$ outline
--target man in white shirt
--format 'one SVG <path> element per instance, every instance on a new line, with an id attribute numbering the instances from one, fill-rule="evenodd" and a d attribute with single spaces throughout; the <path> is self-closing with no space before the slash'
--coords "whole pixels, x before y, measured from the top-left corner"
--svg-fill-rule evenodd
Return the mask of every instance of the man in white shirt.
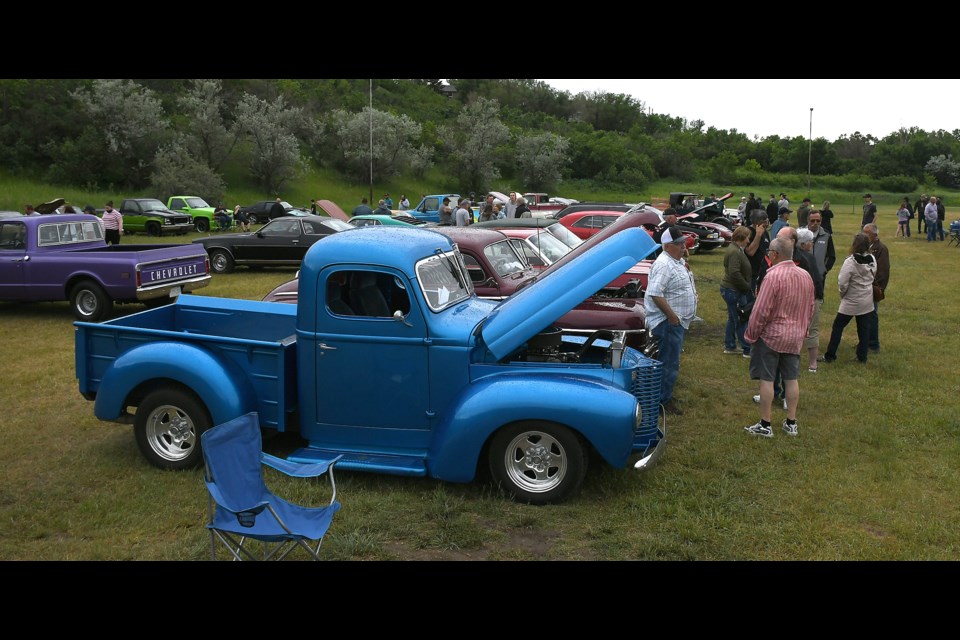
<path id="1" fill-rule="evenodd" d="M 680 356 L 687 328 L 696 315 L 698 297 L 693 276 L 682 258 L 685 250 L 685 235 L 676 227 L 666 229 L 661 236 L 662 252 L 651 267 L 644 302 L 646 314 L 646 327 L 650 335 L 659 341 L 660 359 L 663 367 L 660 400 L 666 412 L 678 415 L 683 414 L 673 398 L 673 389 L 679 374 Z"/>

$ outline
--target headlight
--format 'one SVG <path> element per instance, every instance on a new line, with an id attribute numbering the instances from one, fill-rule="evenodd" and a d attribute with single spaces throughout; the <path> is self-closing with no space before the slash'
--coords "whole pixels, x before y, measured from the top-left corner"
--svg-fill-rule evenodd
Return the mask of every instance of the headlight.
<path id="1" fill-rule="evenodd" d="M 719 234 L 717 233 L 713 233 L 706 236 L 710 239 L 717 239 L 719 236 Z"/>
<path id="2" fill-rule="evenodd" d="M 641 426 L 643 417 L 642 412 L 642 408 L 639 402 L 637 401 L 635 411 L 635 432 L 639 431 Z"/>
<path id="3" fill-rule="evenodd" d="M 169 218 L 165 218 L 163 221 L 163 224 L 168 224 L 166 225 L 173 224 L 173 220 Z"/>

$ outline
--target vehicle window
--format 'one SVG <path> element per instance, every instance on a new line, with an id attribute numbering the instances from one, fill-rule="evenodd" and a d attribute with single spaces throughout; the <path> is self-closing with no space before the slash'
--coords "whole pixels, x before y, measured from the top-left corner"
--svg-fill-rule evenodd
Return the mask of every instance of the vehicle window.
<path id="1" fill-rule="evenodd" d="M 557 261 L 572 250 L 571 248 L 553 236 L 548 233 L 540 233 L 529 236 L 529 242 L 539 249 L 539 252 L 548 260 L 552 263 Z"/>
<path id="2" fill-rule="evenodd" d="M 569 247 L 574 248 L 584 242 L 565 226 L 558 223 L 554 223 L 546 228 L 548 232 Z"/>
<path id="3" fill-rule="evenodd" d="M 370 271 L 336 271 L 328 277 L 325 292 L 326 309 L 334 315 L 391 318 L 396 311 L 400 311 L 404 316 L 410 312 L 410 300 L 403 282 L 397 277 L 387 273 Z"/>
<path id="4" fill-rule="evenodd" d="M 356 227 L 373 226 L 381 224 L 378 220 L 362 219 L 351 219 L 350 224 Z"/>
<path id="5" fill-rule="evenodd" d="M 336 231 L 341 231 L 353 229 L 353 226 L 346 222 L 336 219 L 330 219 L 328 220 L 322 220 L 318 222 L 312 221 L 312 224 L 321 226 L 327 228 L 318 230 L 317 233 L 322 233 L 326 232 L 329 233 L 329 229 Z"/>
<path id="6" fill-rule="evenodd" d="M 285 201 L 281 201 L 281 205 L 285 208 L 283 209 L 290 209 L 295 208 L 289 202 Z"/>
<path id="7" fill-rule="evenodd" d="M 162 202 L 158 200 L 146 200 L 139 203 L 141 207 L 144 212 L 162 211 L 166 210 L 166 206 Z"/>
<path id="8" fill-rule="evenodd" d="M 582 217 L 571 226 L 581 228 L 594 228 L 594 216 L 585 216 Z"/>
<path id="9" fill-rule="evenodd" d="M 604 227 L 614 222 L 618 219 L 618 216 L 600 216 L 600 227 Z"/>
<path id="10" fill-rule="evenodd" d="M 186 200 L 190 208 L 204 208 L 210 206 L 201 198 L 189 198 Z"/>
<path id="11" fill-rule="evenodd" d="M 518 252 L 522 254 L 530 265 L 538 267 L 546 266 L 546 264 L 534 247 L 530 246 L 526 241 L 518 239 L 512 239 L 510 242 Z"/>
<path id="12" fill-rule="evenodd" d="M 474 291 L 464 260 L 459 251 L 456 250 L 422 259 L 416 263 L 415 268 L 419 285 L 430 308 L 434 311 L 439 311 L 473 295 Z"/>
<path id="13" fill-rule="evenodd" d="M 278 218 L 265 225 L 261 231 L 264 235 L 273 236 L 295 236 L 300 234 L 300 227 L 299 220 L 288 218 Z"/>
<path id="14" fill-rule="evenodd" d="M 171 204 L 171 209 L 182 209 L 186 208 L 184 200 L 180 198 L 174 198 L 170 200 Z"/>
<path id="15" fill-rule="evenodd" d="M 139 203 L 134 201 L 126 202 L 124 209 L 121 213 L 124 215 L 137 215 L 141 213 L 141 208 Z"/>
<path id="16" fill-rule="evenodd" d="M 424 211 L 434 211 L 439 210 L 440 199 L 435 197 L 429 197 L 424 200 Z"/>
<path id="17" fill-rule="evenodd" d="M 499 276 L 504 277 L 522 270 L 527 266 L 524 260 L 514 249 L 508 240 L 503 240 L 491 244 L 484 247 L 484 255 Z"/>
<path id="18" fill-rule="evenodd" d="M 475 257 L 469 254 L 463 254 L 463 259 L 470 278 L 471 282 L 476 283 L 480 283 L 486 280 L 488 276 L 483 267 Z"/>
<path id="19" fill-rule="evenodd" d="M 5 223 L 0 226 L 0 249 L 19 249 L 25 247 L 26 233 L 25 225 L 20 223 Z"/>

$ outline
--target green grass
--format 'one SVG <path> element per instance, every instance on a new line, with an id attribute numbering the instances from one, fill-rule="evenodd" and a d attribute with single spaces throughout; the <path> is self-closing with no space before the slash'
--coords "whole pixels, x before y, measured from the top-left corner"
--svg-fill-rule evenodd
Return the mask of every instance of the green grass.
<path id="1" fill-rule="evenodd" d="M 693 325 L 685 345 L 677 391 L 686 414 L 669 419 L 667 451 L 656 466 L 643 473 L 592 464 L 581 493 L 565 504 L 539 508 L 513 503 L 485 481 L 455 485 L 428 479 L 339 472 L 338 486 L 342 507 L 320 552 L 327 559 L 387 561 L 404 559 L 569 560 L 952 560 L 960 556 L 960 473 L 960 419 L 956 410 L 960 384 L 955 362 L 958 310 L 955 276 L 960 249 L 918 238 L 896 240 L 893 203 L 880 206 L 881 236 L 891 251 L 892 280 L 880 309 L 882 350 L 861 367 L 854 361 L 855 330 L 848 326 L 835 364 L 822 364 L 818 375 L 802 374 L 798 438 L 753 439 L 741 430 L 758 417 L 745 359 L 721 354 L 726 308 L 718 293 L 723 252 L 704 253 L 690 259 L 700 292 L 699 323 Z M 206 494 L 199 472 L 162 472 L 148 465 L 136 448 L 131 427 L 96 420 L 92 405 L 79 395 L 74 371 L 73 318 L 66 303 L 0 304 L 6 346 L 0 352 L 0 367 L 7 372 L 0 469 L 0 560 L 198 560 L 207 559 Z M 218 276 L 199 294 L 255 299 L 294 275 L 294 269 L 238 270 Z M 270 476 L 271 487 L 296 501 L 322 503 L 323 484 Z M 838 209 L 834 225 L 841 260 L 857 228 L 861 213 Z M 825 347 L 837 307 L 836 266 L 830 274 L 822 317 L 821 346 Z M 266 441 L 267 450 L 280 455 L 298 443 L 288 433 Z M 124 237 L 124 243 L 159 241 L 139 235 Z M 118 315 L 142 310 L 139 305 L 117 307 Z M 774 409 L 777 424 L 784 412 Z"/>

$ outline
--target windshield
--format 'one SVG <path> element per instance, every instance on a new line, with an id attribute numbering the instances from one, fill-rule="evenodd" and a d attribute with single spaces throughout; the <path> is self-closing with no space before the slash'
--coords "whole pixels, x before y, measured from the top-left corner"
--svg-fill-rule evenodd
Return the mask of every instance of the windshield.
<path id="1" fill-rule="evenodd" d="M 143 212 L 162 211 L 166 211 L 167 209 L 165 205 L 159 200 L 149 199 L 151 200 L 145 200 L 139 201 Z"/>
<path id="2" fill-rule="evenodd" d="M 285 201 L 281 201 L 280 205 L 281 204 L 285 209 L 290 209 L 295 208 L 289 202 Z"/>
<path id="3" fill-rule="evenodd" d="M 552 224 L 547 227 L 547 231 L 569 247 L 571 248 L 575 248 L 584 241 L 577 236 L 565 226 L 562 224 Z"/>
<path id="4" fill-rule="evenodd" d="M 460 252 L 455 250 L 429 257 L 418 261 L 415 266 L 418 283 L 431 310 L 439 311 L 447 307 L 473 295 L 474 290 Z"/>
<path id="5" fill-rule="evenodd" d="M 186 198 L 187 205 L 191 208 L 206 208 L 211 206 L 205 201 L 201 198 L 197 197 Z"/>
<path id="6" fill-rule="evenodd" d="M 498 241 L 484 247 L 483 252 L 490 264 L 500 277 L 506 277 L 512 274 L 522 271 L 528 267 L 527 263 L 516 251 L 508 239 L 502 241 Z"/>
<path id="7" fill-rule="evenodd" d="M 341 220 L 335 219 L 329 219 L 320 221 L 320 225 L 321 224 L 336 231 L 350 230 L 356 227 L 348 223 Z"/>
<path id="8" fill-rule="evenodd" d="M 547 259 L 551 263 L 555 262 L 572 250 L 569 246 L 565 244 L 549 233 L 537 233 L 531 235 L 527 240 L 539 249 L 541 255 Z"/>

